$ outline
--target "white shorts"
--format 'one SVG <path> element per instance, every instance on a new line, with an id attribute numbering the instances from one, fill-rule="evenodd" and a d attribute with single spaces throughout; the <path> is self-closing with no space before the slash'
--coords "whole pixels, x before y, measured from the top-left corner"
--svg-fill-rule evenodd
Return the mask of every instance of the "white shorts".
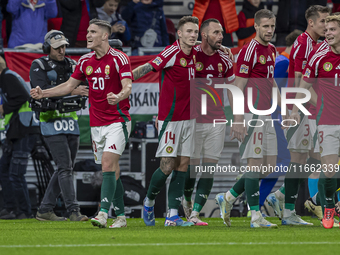
<path id="1" fill-rule="evenodd" d="M 239 142 L 239 148 L 242 159 L 253 158 L 263 158 L 263 156 L 277 156 L 277 143 L 276 132 L 272 120 L 271 116 L 257 116 L 250 113 L 244 114 L 245 124 L 247 128 L 247 132 L 248 134 L 243 142 Z M 248 125 L 248 121 L 254 119 L 254 121 L 250 122 L 251 126 Z M 251 127 L 255 125 L 257 127 Z"/>
<path id="2" fill-rule="evenodd" d="M 318 136 L 320 147 L 320 151 L 321 157 L 329 155 L 338 155 L 340 146 L 339 144 L 340 142 L 340 125 L 319 125 L 318 128 Z"/>
<path id="3" fill-rule="evenodd" d="M 310 130 L 312 137 L 312 143 L 311 145 L 313 149 L 314 147 L 314 152 L 317 153 L 315 152 L 320 152 L 319 147 L 320 147 L 318 137 L 318 130 L 316 124 L 316 120 L 314 119 L 309 119 Z"/>
<path id="4" fill-rule="evenodd" d="M 105 126 L 91 127 L 92 145 L 96 164 L 101 164 L 102 155 L 104 151 L 111 152 L 120 155 L 123 153 L 131 131 L 131 122 L 118 122 Z"/>
<path id="5" fill-rule="evenodd" d="M 310 123 L 308 119 L 308 116 L 303 116 L 303 118 L 301 118 L 300 124 L 294 127 L 290 127 L 290 128 L 284 130 L 284 133 L 288 143 L 288 149 L 293 152 L 307 153 L 312 147 L 312 135 L 313 135 L 310 127 Z M 289 114 L 291 114 L 291 110 L 289 110 Z"/>
<path id="6" fill-rule="evenodd" d="M 204 158 L 219 160 L 222 151 L 224 147 L 225 134 L 226 126 L 225 124 L 221 125 L 216 125 L 215 127 L 210 123 L 196 123 L 195 142 L 195 150 L 194 148 L 193 158 L 197 159 L 200 158 L 200 154 Z"/>
<path id="7" fill-rule="evenodd" d="M 195 126 L 196 122 L 195 118 L 190 120 L 178 121 L 158 121 L 159 135 L 159 143 L 158 148 L 156 153 L 156 157 L 173 157 L 182 156 L 191 157 L 193 153 L 194 149 L 194 142 Z"/>

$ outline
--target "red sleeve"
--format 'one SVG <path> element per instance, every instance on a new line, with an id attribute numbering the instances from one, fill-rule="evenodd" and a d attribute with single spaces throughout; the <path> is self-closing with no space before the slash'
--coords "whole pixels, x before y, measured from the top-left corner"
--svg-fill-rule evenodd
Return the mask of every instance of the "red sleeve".
<path id="1" fill-rule="evenodd" d="M 79 61 L 76 66 L 75 70 L 71 76 L 73 78 L 78 80 L 85 81 L 86 79 L 86 77 L 84 73 L 80 68 L 82 66 L 82 62 L 84 61 Z"/>
<path id="2" fill-rule="evenodd" d="M 245 47 L 243 47 L 241 51 L 239 53 L 237 61 L 237 66 L 235 75 L 239 77 L 245 78 L 249 78 L 252 70 L 252 63 L 254 56 L 255 49 L 250 53 L 251 55 L 249 56 L 249 52 L 248 52 L 246 57 L 247 48 Z"/>
<path id="3" fill-rule="evenodd" d="M 132 73 L 130 60 L 126 54 L 125 53 L 121 53 L 118 57 L 119 61 L 120 61 L 119 74 L 121 80 L 126 79 L 126 78 L 129 79 L 133 80 L 133 75 Z"/>
<path id="4" fill-rule="evenodd" d="M 157 72 L 165 68 L 165 67 L 172 58 L 178 51 L 179 49 L 177 46 L 171 45 L 167 47 L 161 52 L 152 60 L 151 60 L 148 62 Z M 174 65 L 173 64 L 170 63 L 170 66 Z"/>
<path id="5" fill-rule="evenodd" d="M 228 83 L 233 83 L 235 79 L 235 76 L 232 62 L 230 61 L 226 63 L 228 64 L 227 69 L 224 75 L 224 77 Z"/>
<path id="6" fill-rule="evenodd" d="M 306 45 L 304 44 L 300 44 L 299 48 L 294 60 L 295 64 L 294 66 L 295 68 L 294 72 L 300 72 L 302 73 L 305 66 L 306 66 L 307 60 L 306 49 Z"/>

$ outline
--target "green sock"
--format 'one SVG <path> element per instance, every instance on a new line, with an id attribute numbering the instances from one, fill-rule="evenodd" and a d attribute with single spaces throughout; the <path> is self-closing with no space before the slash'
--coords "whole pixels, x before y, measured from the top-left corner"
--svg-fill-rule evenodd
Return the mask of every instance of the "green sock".
<path id="1" fill-rule="evenodd" d="M 172 172 L 172 176 L 168 192 L 168 205 L 169 209 L 178 209 L 181 203 L 181 201 L 184 191 L 185 177 L 186 173 L 175 170 Z"/>
<path id="2" fill-rule="evenodd" d="M 326 178 L 325 181 L 325 195 L 326 199 L 325 202 L 326 208 L 333 208 L 335 207 L 334 194 L 337 188 L 337 180 L 334 178 Z"/>
<path id="3" fill-rule="evenodd" d="M 245 177 L 247 173 L 243 174 L 241 178 L 236 182 L 230 191 L 232 194 L 232 195 L 236 197 L 241 194 L 245 191 Z"/>
<path id="4" fill-rule="evenodd" d="M 320 206 L 321 204 L 320 198 L 320 194 L 319 191 L 316 195 L 316 205 Z M 319 190 L 319 186 L 318 184 L 318 188 Z M 320 178 L 319 181 L 320 183 Z"/>
<path id="5" fill-rule="evenodd" d="M 257 172 L 249 172 L 244 174 L 245 178 L 245 191 L 247 196 L 247 200 L 251 211 L 252 210 L 259 211 L 259 173 Z"/>
<path id="6" fill-rule="evenodd" d="M 113 199 L 113 201 L 112 201 L 116 216 L 124 216 L 124 200 L 123 198 L 124 194 L 124 190 L 123 185 L 121 179 L 122 178 L 118 178 L 117 182 L 116 189 Z"/>
<path id="7" fill-rule="evenodd" d="M 203 206 L 199 205 L 201 204 L 195 203 L 194 202 L 193 211 L 200 212 L 202 210 Z"/>
<path id="8" fill-rule="evenodd" d="M 285 187 L 283 184 L 279 189 L 280 192 L 285 195 Z"/>
<path id="9" fill-rule="evenodd" d="M 101 210 L 99 211 L 103 211 L 107 213 L 110 208 L 112 200 L 113 199 L 116 188 L 116 181 L 115 172 L 103 172 L 103 179 L 101 189 Z"/>
<path id="10" fill-rule="evenodd" d="M 197 185 L 196 195 L 195 196 L 195 200 L 194 204 L 198 204 L 201 206 L 200 210 L 204 206 L 207 200 L 212 188 L 214 179 L 211 177 L 214 176 L 209 173 L 203 173 Z M 216 166 L 216 164 L 213 165 Z"/>
<path id="11" fill-rule="evenodd" d="M 195 167 L 194 165 L 189 165 L 186 174 L 185 180 L 184 195 L 185 200 L 191 202 L 191 199 L 192 195 L 195 185 L 196 179 L 196 174 L 195 177 L 195 178 L 190 178 L 190 174 L 191 175 L 195 174 Z"/>
<path id="12" fill-rule="evenodd" d="M 153 174 L 151 179 L 147 193 L 147 197 L 151 200 L 155 200 L 156 197 L 160 191 L 163 187 L 165 183 L 168 176 L 163 173 L 159 167 Z"/>
<path id="13" fill-rule="evenodd" d="M 320 204 L 322 208 L 322 212 L 323 212 L 325 207 L 326 207 L 325 200 L 326 202 L 325 191 L 325 183 L 326 177 L 323 171 L 322 170 L 319 177 L 318 188 L 318 193 L 316 197 L 316 202 Z"/>
<path id="14" fill-rule="evenodd" d="M 295 208 L 295 204 L 299 188 L 300 180 L 301 179 L 296 177 L 298 176 L 296 176 L 300 170 L 300 168 L 301 164 L 291 162 L 289 166 L 290 171 L 287 172 L 285 178 L 284 182 L 284 186 L 287 188 L 287 192 L 285 192 L 285 208 L 287 209 L 294 210 Z M 294 169 L 296 169 L 296 172 L 294 172 Z"/>

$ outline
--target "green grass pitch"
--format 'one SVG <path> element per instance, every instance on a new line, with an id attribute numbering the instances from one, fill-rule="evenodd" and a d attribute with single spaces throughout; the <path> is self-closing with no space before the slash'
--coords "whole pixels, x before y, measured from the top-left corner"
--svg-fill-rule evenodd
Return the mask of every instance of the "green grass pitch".
<path id="1" fill-rule="evenodd" d="M 0 255 L 10 254 L 35 255 L 39 254 L 58 255 L 83 255 L 112 254 L 116 255 L 135 254 L 143 254 L 147 255 L 154 254 L 164 255 L 171 254 L 203 254 L 207 255 L 230 254 L 268 254 L 272 255 L 285 254 L 291 255 L 296 254 L 317 254 L 338 253 L 340 246 L 339 238 L 340 233 L 338 228 L 326 229 L 320 227 L 320 223 L 316 218 L 304 217 L 305 220 L 313 222 L 315 226 L 282 226 L 277 218 L 270 218 L 269 220 L 279 225 L 279 229 L 250 229 L 250 218 L 232 218 L 232 227 L 228 228 L 222 224 L 222 220 L 217 218 L 204 219 L 209 223 L 209 226 L 175 227 L 163 227 L 164 219 L 156 219 L 156 227 L 146 227 L 141 219 L 128 219 L 128 227 L 120 229 L 101 229 L 93 227 L 90 222 L 40 222 L 34 219 L 26 220 L 16 220 L 8 221 L 0 220 Z M 112 220 L 107 223 L 111 224 Z"/>

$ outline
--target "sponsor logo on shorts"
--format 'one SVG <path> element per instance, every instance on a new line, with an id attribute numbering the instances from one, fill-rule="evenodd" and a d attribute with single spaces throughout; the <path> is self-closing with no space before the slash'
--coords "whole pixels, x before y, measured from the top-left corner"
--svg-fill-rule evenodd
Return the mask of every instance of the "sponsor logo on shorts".
<path id="1" fill-rule="evenodd" d="M 89 75 L 93 72 L 93 68 L 90 66 L 89 65 L 86 69 L 86 74 Z"/>
<path id="2" fill-rule="evenodd" d="M 254 150 L 254 151 L 256 154 L 260 154 L 261 152 L 261 148 L 260 147 L 256 147 Z"/>
<path id="3" fill-rule="evenodd" d="M 204 66 L 201 62 L 197 62 L 196 65 L 196 70 L 198 71 L 202 71 L 204 67 Z"/>
<path id="4" fill-rule="evenodd" d="M 302 145 L 305 146 L 307 146 L 309 143 L 307 139 L 303 139 L 302 141 Z"/>
<path id="5" fill-rule="evenodd" d="M 110 146 L 109 149 L 117 150 L 116 147 L 116 145 L 114 144 Z"/>
<path id="6" fill-rule="evenodd" d="M 166 152 L 170 154 L 173 152 L 173 148 L 171 146 L 167 146 L 169 147 L 166 147 Z"/>
<path id="7" fill-rule="evenodd" d="M 160 57 L 156 57 L 152 62 L 154 63 L 158 66 L 162 63 L 162 59 Z"/>
<path id="8" fill-rule="evenodd" d="M 309 78 L 310 78 L 311 71 L 308 67 L 305 72 L 304 77 Z"/>
<path id="9" fill-rule="evenodd" d="M 266 63 L 266 59 L 262 54 L 259 58 L 259 62 L 262 64 L 265 64 Z"/>
<path id="10" fill-rule="evenodd" d="M 188 66 L 187 65 L 187 62 L 185 58 L 181 58 L 180 60 L 180 64 L 184 67 Z"/>
<path id="11" fill-rule="evenodd" d="M 331 71 L 333 67 L 331 63 L 330 62 L 326 62 L 323 66 L 324 70 L 328 72 L 329 71 Z"/>
<path id="12" fill-rule="evenodd" d="M 124 72 L 124 74 L 123 72 L 121 76 L 123 77 L 127 76 L 131 76 L 131 72 Z"/>
<path id="13" fill-rule="evenodd" d="M 244 64 L 242 64 L 240 68 L 240 73 L 243 73 L 248 74 L 249 68 L 250 67 Z"/>
<path id="14" fill-rule="evenodd" d="M 111 66 L 107 65 L 105 67 L 105 74 L 108 75 L 110 74 L 110 67 Z"/>

